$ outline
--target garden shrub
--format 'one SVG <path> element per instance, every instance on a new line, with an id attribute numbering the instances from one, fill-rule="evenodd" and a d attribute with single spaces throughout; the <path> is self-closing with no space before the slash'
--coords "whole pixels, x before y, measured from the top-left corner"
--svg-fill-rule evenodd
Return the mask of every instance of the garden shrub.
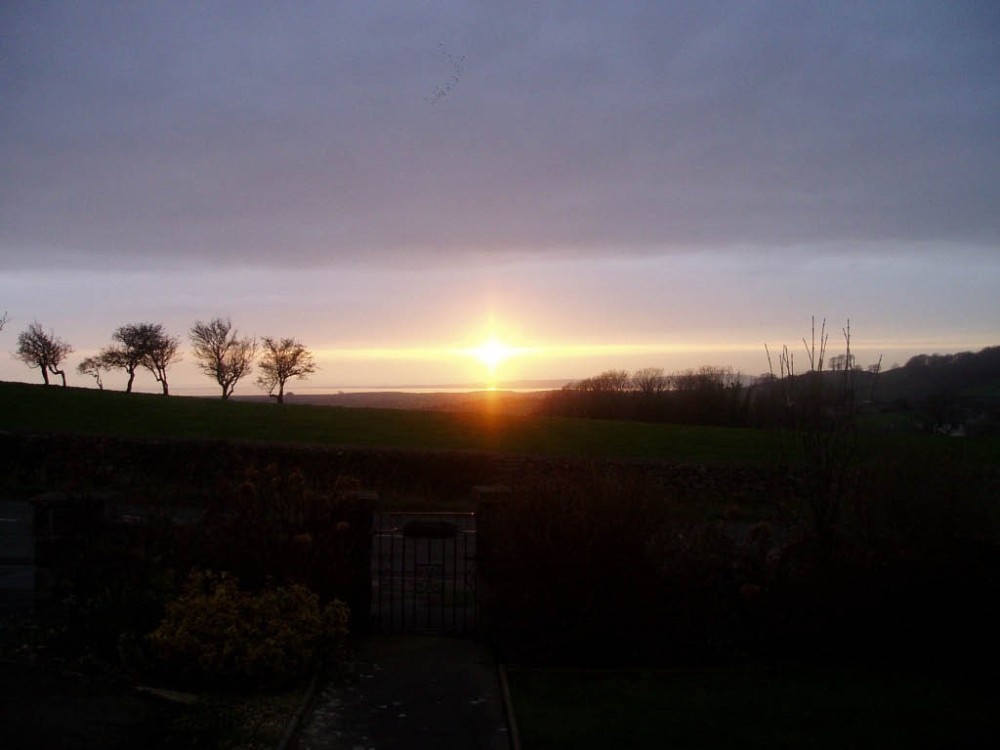
<path id="1" fill-rule="evenodd" d="M 321 657 L 332 652 L 347 633 L 349 608 L 337 599 L 323 606 L 318 596 L 302 585 L 270 586 L 255 592 L 240 591 L 238 579 L 225 573 L 194 571 L 190 575 L 179 598 L 168 604 L 163 622 L 147 637 L 154 656 L 171 673 L 215 683 L 252 687 L 283 684 L 307 675 Z"/>
<path id="2" fill-rule="evenodd" d="M 231 571 L 248 588 L 260 587 L 268 577 L 283 583 L 300 583 L 319 594 L 324 601 L 336 598 L 347 599 L 355 606 L 360 581 L 369 586 L 370 508 L 356 498 L 357 480 L 340 477 L 327 491 L 319 492 L 309 487 L 303 474 L 297 469 L 285 471 L 273 463 L 260 469 L 252 465 L 244 470 L 240 479 L 215 489 L 191 560 L 202 568 Z"/>

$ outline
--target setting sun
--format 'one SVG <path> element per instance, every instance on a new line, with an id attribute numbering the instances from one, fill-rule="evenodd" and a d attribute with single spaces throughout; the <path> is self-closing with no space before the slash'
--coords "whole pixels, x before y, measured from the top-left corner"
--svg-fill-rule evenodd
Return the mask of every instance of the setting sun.
<path id="1" fill-rule="evenodd" d="M 517 350 L 507 345 L 495 338 L 491 338 L 479 346 L 471 350 L 471 354 L 477 359 L 488 367 L 492 372 L 501 363 L 511 357 Z"/>

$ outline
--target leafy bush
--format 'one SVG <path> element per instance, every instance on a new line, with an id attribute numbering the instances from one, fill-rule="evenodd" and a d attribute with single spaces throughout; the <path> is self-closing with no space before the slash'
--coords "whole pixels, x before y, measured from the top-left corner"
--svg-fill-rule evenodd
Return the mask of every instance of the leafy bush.
<path id="1" fill-rule="evenodd" d="M 196 571 L 191 573 L 179 598 L 167 605 L 165 618 L 148 637 L 154 656 L 171 671 L 213 683 L 271 685 L 284 683 L 306 675 L 321 656 L 334 648 L 347 633 L 349 608 L 337 599 L 323 607 L 318 596 L 302 585 L 268 587 L 252 593 L 240 590 L 238 580 L 228 574 Z"/>

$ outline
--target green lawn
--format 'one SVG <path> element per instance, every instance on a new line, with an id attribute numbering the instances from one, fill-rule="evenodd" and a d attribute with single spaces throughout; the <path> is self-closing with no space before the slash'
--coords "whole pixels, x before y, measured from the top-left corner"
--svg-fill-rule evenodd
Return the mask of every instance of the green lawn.
<path id="1" fill-rule="evenodd" d="M 484 413 L 460 413 L 382 409 L 356 409 L 318 406 L 239 402 L 208 398 L 170 397 L 0 382 L 0 429 L 51 431 L 122 436 L 228 439 L 338 445 L 430 449 L 459 449 L 574 456 L 626 457 L 690 461 L 763 462 L 773 455 L 765 432 L 743 429 L 694 427 L 595 420 L 519 417 Z"/>
<path id="2" fill-rule="evenodd" d="M 859 748 L 970 747 L 988 743 L 996 728 L 994 713 L 998 696 L 994 686 L 988 694 L 965 683 L 922 676 L 900 676 L 867 671 L 740 671 L 653 673 L 511 670 L 508 674 L 515 714 L 524 750 L 631 748 Z"/>

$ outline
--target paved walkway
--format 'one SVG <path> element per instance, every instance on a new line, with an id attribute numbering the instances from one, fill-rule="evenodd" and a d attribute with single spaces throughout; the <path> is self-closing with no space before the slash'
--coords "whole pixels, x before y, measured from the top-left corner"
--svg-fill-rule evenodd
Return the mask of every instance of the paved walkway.
<path id="1" fill-rule="evenodd" d="M 293 746 L 299 750 L 411 749 L 460 750 L 510 750 L 510 739 L 495 662 L 488 649 L 469 639 L 411 636 L 385 636 L 365 638 L 356 645 L 356 654 L 347 676 L 338 676 L 319 690 L 311 712 L 305 718 Z"/>

